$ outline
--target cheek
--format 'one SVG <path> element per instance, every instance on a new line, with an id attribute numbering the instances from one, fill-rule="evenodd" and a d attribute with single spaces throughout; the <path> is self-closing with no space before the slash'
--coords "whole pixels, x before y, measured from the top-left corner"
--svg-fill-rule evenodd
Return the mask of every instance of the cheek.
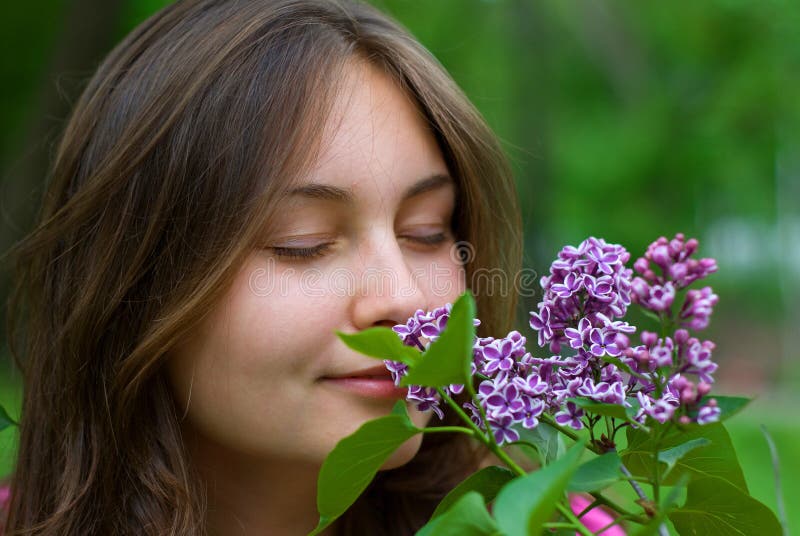
<path id="1" fill-rule="evenodd" d="M 429 309 L 435 308 L 447 302 L 453 303 L 466 289 L 466 272 L 463 266 L 451 257 L 451 248 L 448 248 L 433 261 L 415 268 L 415 273 L 420 275 L 416 279 L 417 286 L 426 295 Z"/>
<path id="2" fill-rule="evenodd" d="M 318 371 L 323 367 L 341 315 L 334 309 L 341 299 L 315 299 L 304 294 L 299 286 L 287 279 L 284 287 L 269 289 L 253 279 L 260 273 L 251 267 L 241 272 L 225 295 L 196 328 L 171 350 L 166 367 L 180 415 L 186 414 L 187 420 L 204 435 L 242 450 L 257 447 L 253 430 L 287 429 L 298 417 L 294 410 L 301 411 L 308 397 L 308 388 Z"/>

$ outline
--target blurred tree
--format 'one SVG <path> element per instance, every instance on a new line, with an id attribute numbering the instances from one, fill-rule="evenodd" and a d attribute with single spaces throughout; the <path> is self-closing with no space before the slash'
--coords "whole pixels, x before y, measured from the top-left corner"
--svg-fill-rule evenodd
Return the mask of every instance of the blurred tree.
<path id="1" fill-rule="evenodd" d="M 800 4 L 793 0 L 644 3 L 630 0 L 570 2 L 555 0 L 371 0 L 409 28 L 444 64 L 500 136 L 515 167 L 526 225 L 526 266 L 543 270 L 561 243 L 575 243 L 591 233 L 626 245 L 636 255 L 656 236 L 681 231 L 701 238 L 701 253 L 718 257 L 722 269 L 712 282 L 724 296 L 719 314 L 765 326 L 774 321 L 789 327 L 798 315 L 800 298 L 800 100 L 794 96 L 800 81 Z M 10 4 L 0 24 L 4 42 L 0 146 L 3 227 L 0 231 L 2 252 L 27 229 L 42 188 L 51 147 L 76 96 L 102 56 L 131 28 L 165 4 L 167 0 L 39 0 L 39 4 Z M 768 337 L 770 354 L 788 356 L 787 334 L 782 351 L 779 337 Z M 521 321 L 536 299 L 520 304 Z M 0 296 L 6 287 L 5 275 L 0 278 Z"/>

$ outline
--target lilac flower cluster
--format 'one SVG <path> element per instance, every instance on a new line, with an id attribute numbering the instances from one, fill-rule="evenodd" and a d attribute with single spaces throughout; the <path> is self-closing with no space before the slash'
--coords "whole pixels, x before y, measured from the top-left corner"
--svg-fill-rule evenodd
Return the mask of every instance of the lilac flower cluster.
<path id="1" fill-rule="evenodd" d="M 633 278 L 633 271 L 625 266 L 631 255 L 622 247 L 591 236 L 576 247 L 565 246 L 550 267 L 550 274 L 540 280 L 545 294 L 536 311 L 531 311 L 530 325 L 537 333 L 539 346 L 550 349 L 550 358 L 533 357 L 526 349 L 526 338 L 515 330 L 502 338 L 476 337 L 473 346 L 472 375 L 480 380 L 475 398 L 463 405 L 476 425 L 491 432 L 498 445 L 519 440 L 518 426 L 534 429 L 543 413 L 550 415 L 558 424 L 578 430 L 593 425 L 597 419 L 586 412 L 576 398 L 631 408 L 632 420 L 644 424 L 649 417 L 662 423 L 672 419 L 703 424 L 718 420 L 720 411 L 713 399 L 706 401 L 717 365 L 710 359 L 715 344 L 692 337 L 686 328 L 697 330 L 706 327 L 717 298 L 709 287 L 687 291 L 682 306 L 673 314 L 677 291 L 717 270 L 714 259 L 692 260 L 698 241 L 678 235 L 670 241 L 660 237 L 634 265 L 641 277 Z M 448 304 L 429 313 L 419 310 L 405 323 L 392 328 L 405 343 L 424 350 L 444 329 L 452 307 Z M 641 345 L 631 346 L 629 337 L 637 328 L 622 320 L 632 302 L 659 315 L 668 330 L 680 325 L 670 336 L 658 337 L 654 332 L 641 332 Z M 408 397 L 421 410 L 433 410 L 442 418 L 439 396 L 434 388 L 410 387 Z M 408 368 L 399 362 L 385 361 L 397 384 Z M 462 393 L 464 385 L 449 385 L 444 391 L 449 395 Z M 661 269 L 658 275 L 651 268 L 651 264 Z"/>
<path id="2" fill-rule="evenodd" d="M 698 241 L 694 239 L 685 240 L 685 236 L 679 232 L 671 241 L 662 236 L 649 246 L 644 256 L 636 260 L 633 267 L 641 276 L 633 280 L 633 301 L 656 313 L 663 313 L 671 308 L 677 291 L 708 275 L 717 271 L 716 261 L 710 258 L 694 259 L 690 256 L 697 250 Z M 679 315 L 682 326 L 695 330 L 701 330 L 706 328 L 713 308 L 719 298 L 713 293 L 710 286 L 699 290 L 690 290 Z"/>
<path id="3" fill-rule="evenodd" d="M 607 243 L 591 236 L 577 247 L 565 246 L 551 266 L 550 274 L 540 280 L 545 296 L 538 306 L 538 312 L 531 312 L 530 326 L 539 333 L 539 346 L 549 346 L 550 351 L 557 354 L 545 359 L 532 359 L 540 374 L 549 383 L 548 408 L 557 423 L 577 430 L 583 428 L 587 421 L 587 414 L 572 398 L 582 398 L 601 403 L 629 406 L 630 384 L 615 363 L 629 346 L 628 334 L 635 332 L 635 327 L 619 319 L 624 317 L 631 302 L 632 271 L 624 265 L 631 257 L 622 246 Z"/>
<path id="4" fill-rule="evenodd" d="M 407 320 L 406 324 L 399 324 L 392 328 L 406 345 L 413 346 L 423 351 L 427 349 L 438 337 L 444 329 L 452 309 L 452 304 L 448 303 L 427 313 L 420 308 Z M 440 419 L 445 416 L 440 406 L 441 399 L 434 388 L 413 385 L 408 388 L 407 399 L 415 403 L 418 410 L 423 411 L 432 410 Z M 386 367 L 390 371 L 395 384 L 399 385 L 401 379 L 408 371 L 408 366 L 400 362 L 389 360 L 384 360 Z M 445 392 L 450 395 L 460 394 L 464 390 L 464 385 L 454 384 L 446 387 Z M 480 319 L 473 320 L 475 326 L 480 325 Z"/>
<path id="5" fill-rule="evenodd" d="M 540 279 L 545 296 L 538 306 L 538 312 L 531 312 L 530 326 L 537 331 L 539 347 L 548 344 L 552 353 L 560 352 L 562 344 L 577 350 L 587 345 L 594 355 L 604 355 L 603 349 L 608 345 L 611 355 L 619 355 L 619 348 L 614 345 L 616 333 L 634 331 L 626 324 L 610 320 L 625 316 L 631 297 L 632 271 L 624 266 L 631 256 L 622 246 L 607 244 L 604 240 L 590 237 L 577 247 L 565 246 L 550 267 L 550 275 Z"/>

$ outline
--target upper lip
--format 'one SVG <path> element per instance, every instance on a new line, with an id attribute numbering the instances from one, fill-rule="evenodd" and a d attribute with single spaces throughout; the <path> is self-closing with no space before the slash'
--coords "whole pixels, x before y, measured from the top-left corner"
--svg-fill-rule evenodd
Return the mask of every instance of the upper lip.
<path id="1" fill-rule="evenodd" d="M 379 365 L 371 367 L 355 370 L 349 372 L 328 374 L 322 378 L 346 378 L 369 377 L 380 377 L 391 378 L 391 372 L 383 365 Z"/>

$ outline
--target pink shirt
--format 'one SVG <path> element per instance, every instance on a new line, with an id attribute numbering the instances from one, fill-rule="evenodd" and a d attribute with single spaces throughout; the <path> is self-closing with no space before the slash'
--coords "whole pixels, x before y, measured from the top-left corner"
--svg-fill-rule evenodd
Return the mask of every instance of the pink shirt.
<path id="1" fill-rule="evenodd" d="M 0 536 L 3 534 L 5 525 L 6 510 L 7 504 L 10 498 L 10 490 L 9 486 L 0 486 Z"/>
<path id="2" fill-rule="evenodd" d="M 599 530 L 609 525 L 614 519 L 611 514 L 599 507 L 595 507 L 580 518 L 583 524 L 591 531 L 596 533 L 601 536 L 626 536 L 625 532 L 619 525 L 615 525 L 598 534 Z M 591 501 L 584 497 L 579 495 L 571 495 L 570 500 L 571 508 L 576 515 L 583 511 L 586 507 L 590 505 Z"/>

